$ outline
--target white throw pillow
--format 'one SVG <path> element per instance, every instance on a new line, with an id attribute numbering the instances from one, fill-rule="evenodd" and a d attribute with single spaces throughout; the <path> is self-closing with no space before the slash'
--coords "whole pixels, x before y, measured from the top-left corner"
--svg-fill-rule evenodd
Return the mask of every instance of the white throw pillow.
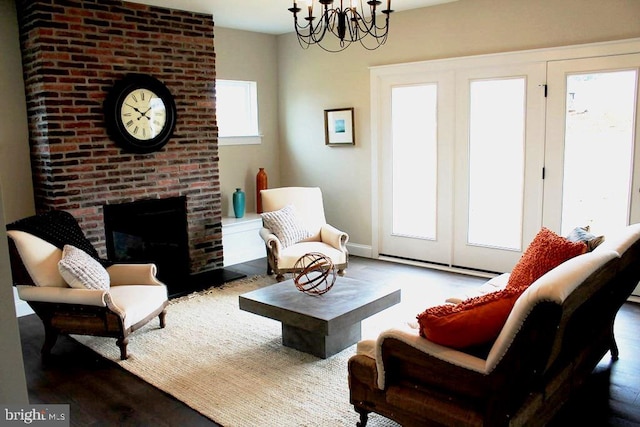
<path id="1" fill-rule="evenodd" d="M 82 250 L 71 245 L 65 245 L 62 254 L 62 258 L 58 263 L 58 268 L 61 275 L 71 288 L 88 289 L 108 290 L 110 286 L 110 278 L 108 272 L 99 262 Z"/>
<path id="2" fill-rule="evenodd" d="M 296 208 L 292 205 L 288 205 L 278 211 L 266 212 L 261 214 L 263 221 L 264 227 L 268 229 L 277 236 L 285 248 L 309 237 L 312 235 L 301 220 L 297 217 Z"/>

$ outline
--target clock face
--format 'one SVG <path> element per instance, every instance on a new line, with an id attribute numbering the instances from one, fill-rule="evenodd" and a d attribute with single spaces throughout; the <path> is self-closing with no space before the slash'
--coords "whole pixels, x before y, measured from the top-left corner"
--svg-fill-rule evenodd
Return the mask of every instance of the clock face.
<path id="1" fill-rule="evenodd" d="M 166 107 L 163 100 L 151 90 L 142 88 L 132 90 L 124 99 L 120 111 L 121 120 L 124 125 L 125 129 L 132 137 L 142 141 L 150 140 L 158 136 L 167 124 Z"/>
<path id="2" fill-rule="evenodd" d="M 176 107 L 172 96 L 166 86 L 156 79 L 150 76 L 141 74 L 130 74 L 115 84 L 107 96 L 104 103 L 106 125 L 109 134 L 124 150 L 136 153 L 149 153 L 161 149 L 169 140 L 172 135 L 176 121 Z"/>

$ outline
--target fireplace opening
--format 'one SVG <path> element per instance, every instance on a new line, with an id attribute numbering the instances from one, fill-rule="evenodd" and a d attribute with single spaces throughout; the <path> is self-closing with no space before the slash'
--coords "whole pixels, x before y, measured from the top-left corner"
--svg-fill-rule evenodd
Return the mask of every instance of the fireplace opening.
<path id="1" fill-rule="evenodd" d="M 106 246 L 108 258 L 113 262 L 136 263 L 155 263 L 158 269 L 157 278 L 167 285 L 169 295 L 174 296 L 184 293 L 189 286 L 190 262 L 189 253 L 186 196 L 160 199 L 150 199 L 118 204 L 103 205 Z"/>

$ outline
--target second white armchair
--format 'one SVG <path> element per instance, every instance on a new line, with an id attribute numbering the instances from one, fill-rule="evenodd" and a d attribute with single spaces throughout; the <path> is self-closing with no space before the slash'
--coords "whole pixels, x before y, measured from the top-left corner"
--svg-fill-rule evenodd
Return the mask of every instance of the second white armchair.
<path id="1" fill-rule="evenodd" d="M 346 246 L 349 238 L 348 234 L 326 223 L 321 188 L 313 187 L 283 187 L 261 191 L 263 210 L 263 227 L 260 234 L 266 244 L 269 274 L 275 273 L 278 281 L 283 281 L 285 273 L 296 273 L 295 264 L 297 260 L 307 253 L 316 252 L 321 253 L 331 259 L 339 274 L 343 276 L 348 264 L 348 252 Z"/>

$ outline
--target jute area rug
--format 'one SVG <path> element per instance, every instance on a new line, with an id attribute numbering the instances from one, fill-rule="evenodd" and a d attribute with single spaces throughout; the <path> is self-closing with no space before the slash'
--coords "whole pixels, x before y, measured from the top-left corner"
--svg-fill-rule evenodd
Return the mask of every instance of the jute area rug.
<path id="1" fill-rule="evenodd" d="M 355 352 L 355 345 L 327 359 L 322 359 L 281 345 L 281 326 L 279 322 L 240 310 L 238 306 L 238 295 L 274 283 L 275 278 L 258 276 L 236 281 L 171 301 L 167 311 L 166 329 L 159 329 L 158 322 L 154 320 L 130 336 L 128 348 L 129 358 L 123 362 L 119 358 L 119 351 L 114 339 L 74 335 L 75 339 L 139 377 L 178 399 L 199 412 L 225 427 L 246 426 L 355 426 L 359 417 L 349 402 L 347 361 Z M 363 338 L 376 335 L 404 315 L 400 304 L 363 321 Z M 397 424 L 375 414 L 371 414 L 368 426 L 397 426 Z M 414 319 L 418 311 L 410 313 Z"/>

